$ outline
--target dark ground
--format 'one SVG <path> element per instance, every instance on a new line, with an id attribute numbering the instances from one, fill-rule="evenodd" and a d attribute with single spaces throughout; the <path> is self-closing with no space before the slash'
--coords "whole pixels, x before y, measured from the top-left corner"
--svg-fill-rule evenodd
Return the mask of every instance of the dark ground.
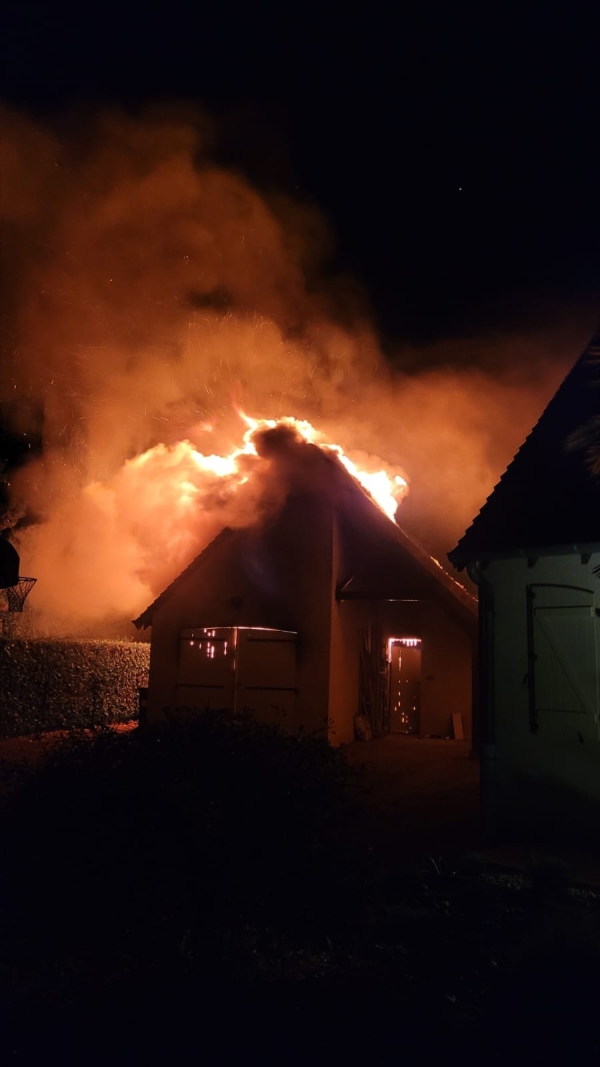
<path id="1" fill-rule="evenodd" d="M 468 743 L 393 737 L 347 747 L 349 765 L 364 767 L 354 805 L 338 824 L 340 836 L 349 833 L 370 873 L 320 884 L 324 908 L 315 928 L 304 934 L 267 931 L 242 952 L 230 944 L 227 967 L 209 964 L 181 943 L 176 961 L 166 954 L 154 961 L 135 940 L 133 955 L 112 958 L 101 950 L 99 909 L 112 908 L 113 922 L 139 913 L 140 899 L 119 876 L 113 884 L 97 869 L 104 888 L 95 893 L 93 882 L 66 882 L 73 903 L 50 896 L 57 871 L 43 868 L 29 895 L 24 926 L 41 931 L 42 948 L 25 936 L 15 942 L 9 931 L 0 956 L 0 989 L 6 1017 L 0 1040 L 7 1062 L 28 1063 L 60 1054 L 63 1063 L 127 1063 L 148 1060 L 297 1064 L 343 1058 L 349 1063 L 420 1063 L 432 1058 L 499 1064 L 544 1058 L 563 1063 L 576 1051 L 578 1063 L 598 1062 L 600 1043 L 595 1022 L 600 991 L 600 895 L 583 885 L 571 858 L 534 857 L 535 851 L 509 846 L 499 855 L 483 850 L 478 821 L 478 762 L 470 759 Z M 37 772 L 58 738 L 0 741 L 0 780 L 4 785 L 0 832 L 6 829 L 20 784 Z M 88 827 L 95 857 L 94 840 L 112 861 L 111 845 L 103 839 L 102 814 L 77 822 L 77 798 L 73 796 L 74 826 Z M 219 892 L 244 906 L 248 873 L 234 868 Z M 347 922 L 331 925 L 330 894 L 347 892 L 354 902 Z M 292 908 L 304 897 L 279 877 L 277 856 L 270 889 L 290 892 Z M 78 877 L 78 854 L 86 854 L 86 843 L 72 835 L 66 860 Z M 310 837 L 299 847 L 308 848 L 306 878 L 318 877 L 320 860 L 313 865 Z M 281 843 L 281 863 L 295 854 L 294 840 Z M 180 795 L 177 772 L 177 804 L 193 802 L 193 793 Z M 124 828 L 140 826 L 123 808 Z M 128 851 L 140 846 L 134 836 L 125 841 Z M 62 828 L 57 827 L 57 847 L 64 847 Z M 310 815 L 310 797 L 298 813 Z M 5 867 L 4 880 L 10 886 L 14 876 Z M 73 816 L 66 796 L 65 823 Z M 150 943 L 157 933 L 150 924 L 146 933 Z"/>
<path id="2" fill-rule="evenodd" d="M 367 788 L 365 799 L 377 819 L 369 831 L 380 833 L 383 847 L 401 854 L 409 862 L 422 860 L 425 856 L 451 858 L 475 852 L 484 863 L 507 872 L 522 872 L 544 857 L 550 857 L 569 870 L 575 884 L 600 889 L 600 854 L 592 848 L 588 851 L 563 843 L 550 846 L 541 842 L 505 839 L 491 843 L 484 838 L 481 824 L 479 798 L 479 761 L 471 756 L 471 743 L 451 740 L 423 739 L 394 734 L 366 744 L 357 742 L 346 747 L 347 758 L 353 766 L 364 766 Z"/>
<path id="3" fill-rule="evenodd" d="M 393 734 L 368 743 L 356 742 L 343 748 L 350 766 L 365 768 L 366 797 L 370 808 L 376 813 L 384 832 L 397 835 L 403 846 L 409 843 L 422 853 L 427 848 L 474 847 L 479 839 L 479 762 L 470 758 L 471 742 L 423 739 Z M 14 780 L 40 764 L 46 754 L 66 737 L 65 733 L 58 733 L 0 739 L 0 797 L 10 794 Z M 136 722 L 114 728 L 117 732 L 135 728 Z M 440 809 L 445 813 L 443 826 L 440 825 Z"/>
<path id="4" fill-rule="evenodd" d="M 470 758 L 471 742 L 426 739 L 393 734 L 368 743 L 356 742 L 345 749 L 350 765 L 365 767 L 368 806 L 376 813 L 379 831 L 406 854 L 422 855 L 427 852 L 475 849 L 480 841 L 479 798 L 479 762 Z"/>

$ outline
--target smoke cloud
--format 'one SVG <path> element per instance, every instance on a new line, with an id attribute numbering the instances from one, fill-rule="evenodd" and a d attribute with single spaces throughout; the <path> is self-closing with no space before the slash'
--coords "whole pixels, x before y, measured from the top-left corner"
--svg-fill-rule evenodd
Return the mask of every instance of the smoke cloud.
<path id="1" fill-rule="evenodd" d="M 39 578 L 30 607 L 40 629 L 62 632 L 101 628 L 118 616 L 132 617 L 226 524 L 250 522 L 264 502 L 264 480 L 222 478 L 198 468 L 180 442 L 188 440 L 204 454 L 225 455 L 240 444 L 243 429 L 237 408 L 257 418 L 305 417 L 360 464 L 394 470 L 406 477 L 412 489 L 397 518 L 437 556 L 450 549 L 483 502 L 585 340 L 585 327 L 571 326 L 547 336 L 496 337 L 410 354 L 411 374 L 401 372 L 402 352 L 394 362 L 384 358 L 363 298 L 347 279 L 331 278 L 331 236 L 317 209 L 282 197 L 266 198 L 241 175 L 216 165 L 211 158 L 211 123 L 196 110 L 154 108 L 134 117 L 112 111 L 50 128 L 6 109 L 0 115 L 2 154 L 3 351 L 0 372 L 0 403 L 15 432 L 42 434 L 43 451 L 12 478 L 12 519 L 33 515 L 37 521 L 18 530 L 23 572 Z M 461 369 L 465 351 L 478 347 L 491 371 Z M 197 503 L 182 526 L 178 503 L 182 482 Z"/>

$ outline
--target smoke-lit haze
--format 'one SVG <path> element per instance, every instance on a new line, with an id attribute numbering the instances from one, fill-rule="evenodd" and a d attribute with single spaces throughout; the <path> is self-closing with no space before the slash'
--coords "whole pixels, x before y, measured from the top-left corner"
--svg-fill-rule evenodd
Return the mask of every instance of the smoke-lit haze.
<path id="1" fill-rule="evenodd" d="M 175 445 L 186 438 L 202 453 L 225 454 L 240 445 L 244 428 L 236 408 L 261 419 L 289 415 L 307 419 L 359 463 L 405 474 L 412 488 L 397 517 L 438 556 L 455 544 L 585 341 L 585 329 L 565 328 L 562 333 L 471 339 L 449 353 L 423 352 L 421 373 L 402 374 L 385 361 L 357 288 L 344 279 L 330 277 L 331 237 L 317 210 L 279 197 L 267 200 L 242 177 L 210 162 L 211 123 L 197 113 L 154 110 L 134 119 L 114 112 L 54 132 L 10 111 L 1 117 L 3 250 L 5 271 L 0 399 L 18 431 L 43 430 L 44 453 L 18 472 L 11 485 L 13 518 L 27 512 L 40 520 L 20 533 L 21 570 L 39 579 L 29 605 L 41 628 L 68 631 L 123 614 L 133 617 L 224 523 L 249 522 L 257 505 L 256 491 L 225 492 L 221 479 L 201 473 Z M 183 478 L 194 501 L 183 522 L 175 502 Z M 475 349 L 488 370 L 463 370 Z M 161 443 L 148 462 L 130 462 L 146 450 Z"/>

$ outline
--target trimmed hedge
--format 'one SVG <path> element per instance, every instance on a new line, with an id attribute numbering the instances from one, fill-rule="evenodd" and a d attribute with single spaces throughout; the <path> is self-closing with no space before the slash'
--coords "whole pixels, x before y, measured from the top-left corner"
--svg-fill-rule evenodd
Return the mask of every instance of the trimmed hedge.
<path id="1" fill-rule="evenodd" d="M 60 640 L 54 639 L 0 640 L 0 737 L 6 737 L 55 730 L 88 727 L 131 720 L 138 716 L 138 688 L 147 685 L 150 648 L 149 643 L 111 640 Z"/>

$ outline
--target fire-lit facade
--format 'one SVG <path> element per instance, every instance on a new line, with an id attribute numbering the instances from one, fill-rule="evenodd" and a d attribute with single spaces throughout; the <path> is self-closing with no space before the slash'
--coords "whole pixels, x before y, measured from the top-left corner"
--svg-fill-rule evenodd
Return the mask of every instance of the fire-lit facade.
<path id="1" fill-rule="evenodd" d="M 404 728 L 398 691 L 404 684 L 404 701 L 412 707 L 410 733 L 451 737 L 453 716 L 460 715 L 466 734 L 470 735 L 472 652 L 476 628 L 475 601 L 391 521 L 334 458 L 322 456 L 318 491 L 292 489 L 278 513 L 262 523 L 244 529 L 225 529 L 135 622 L 138 627 L 152 626 L 148 721 L 158 724 L 176 707 L 216 707 L 253 710 L 260 719 L 278 722 L 289 730 L 326 735 L 333 744 L 354 740 L 357 715 L 372 719 L 375 734 Z M 392 648 L 418 649 L 419 668 L 409 681 L 393 665 Z"/>

